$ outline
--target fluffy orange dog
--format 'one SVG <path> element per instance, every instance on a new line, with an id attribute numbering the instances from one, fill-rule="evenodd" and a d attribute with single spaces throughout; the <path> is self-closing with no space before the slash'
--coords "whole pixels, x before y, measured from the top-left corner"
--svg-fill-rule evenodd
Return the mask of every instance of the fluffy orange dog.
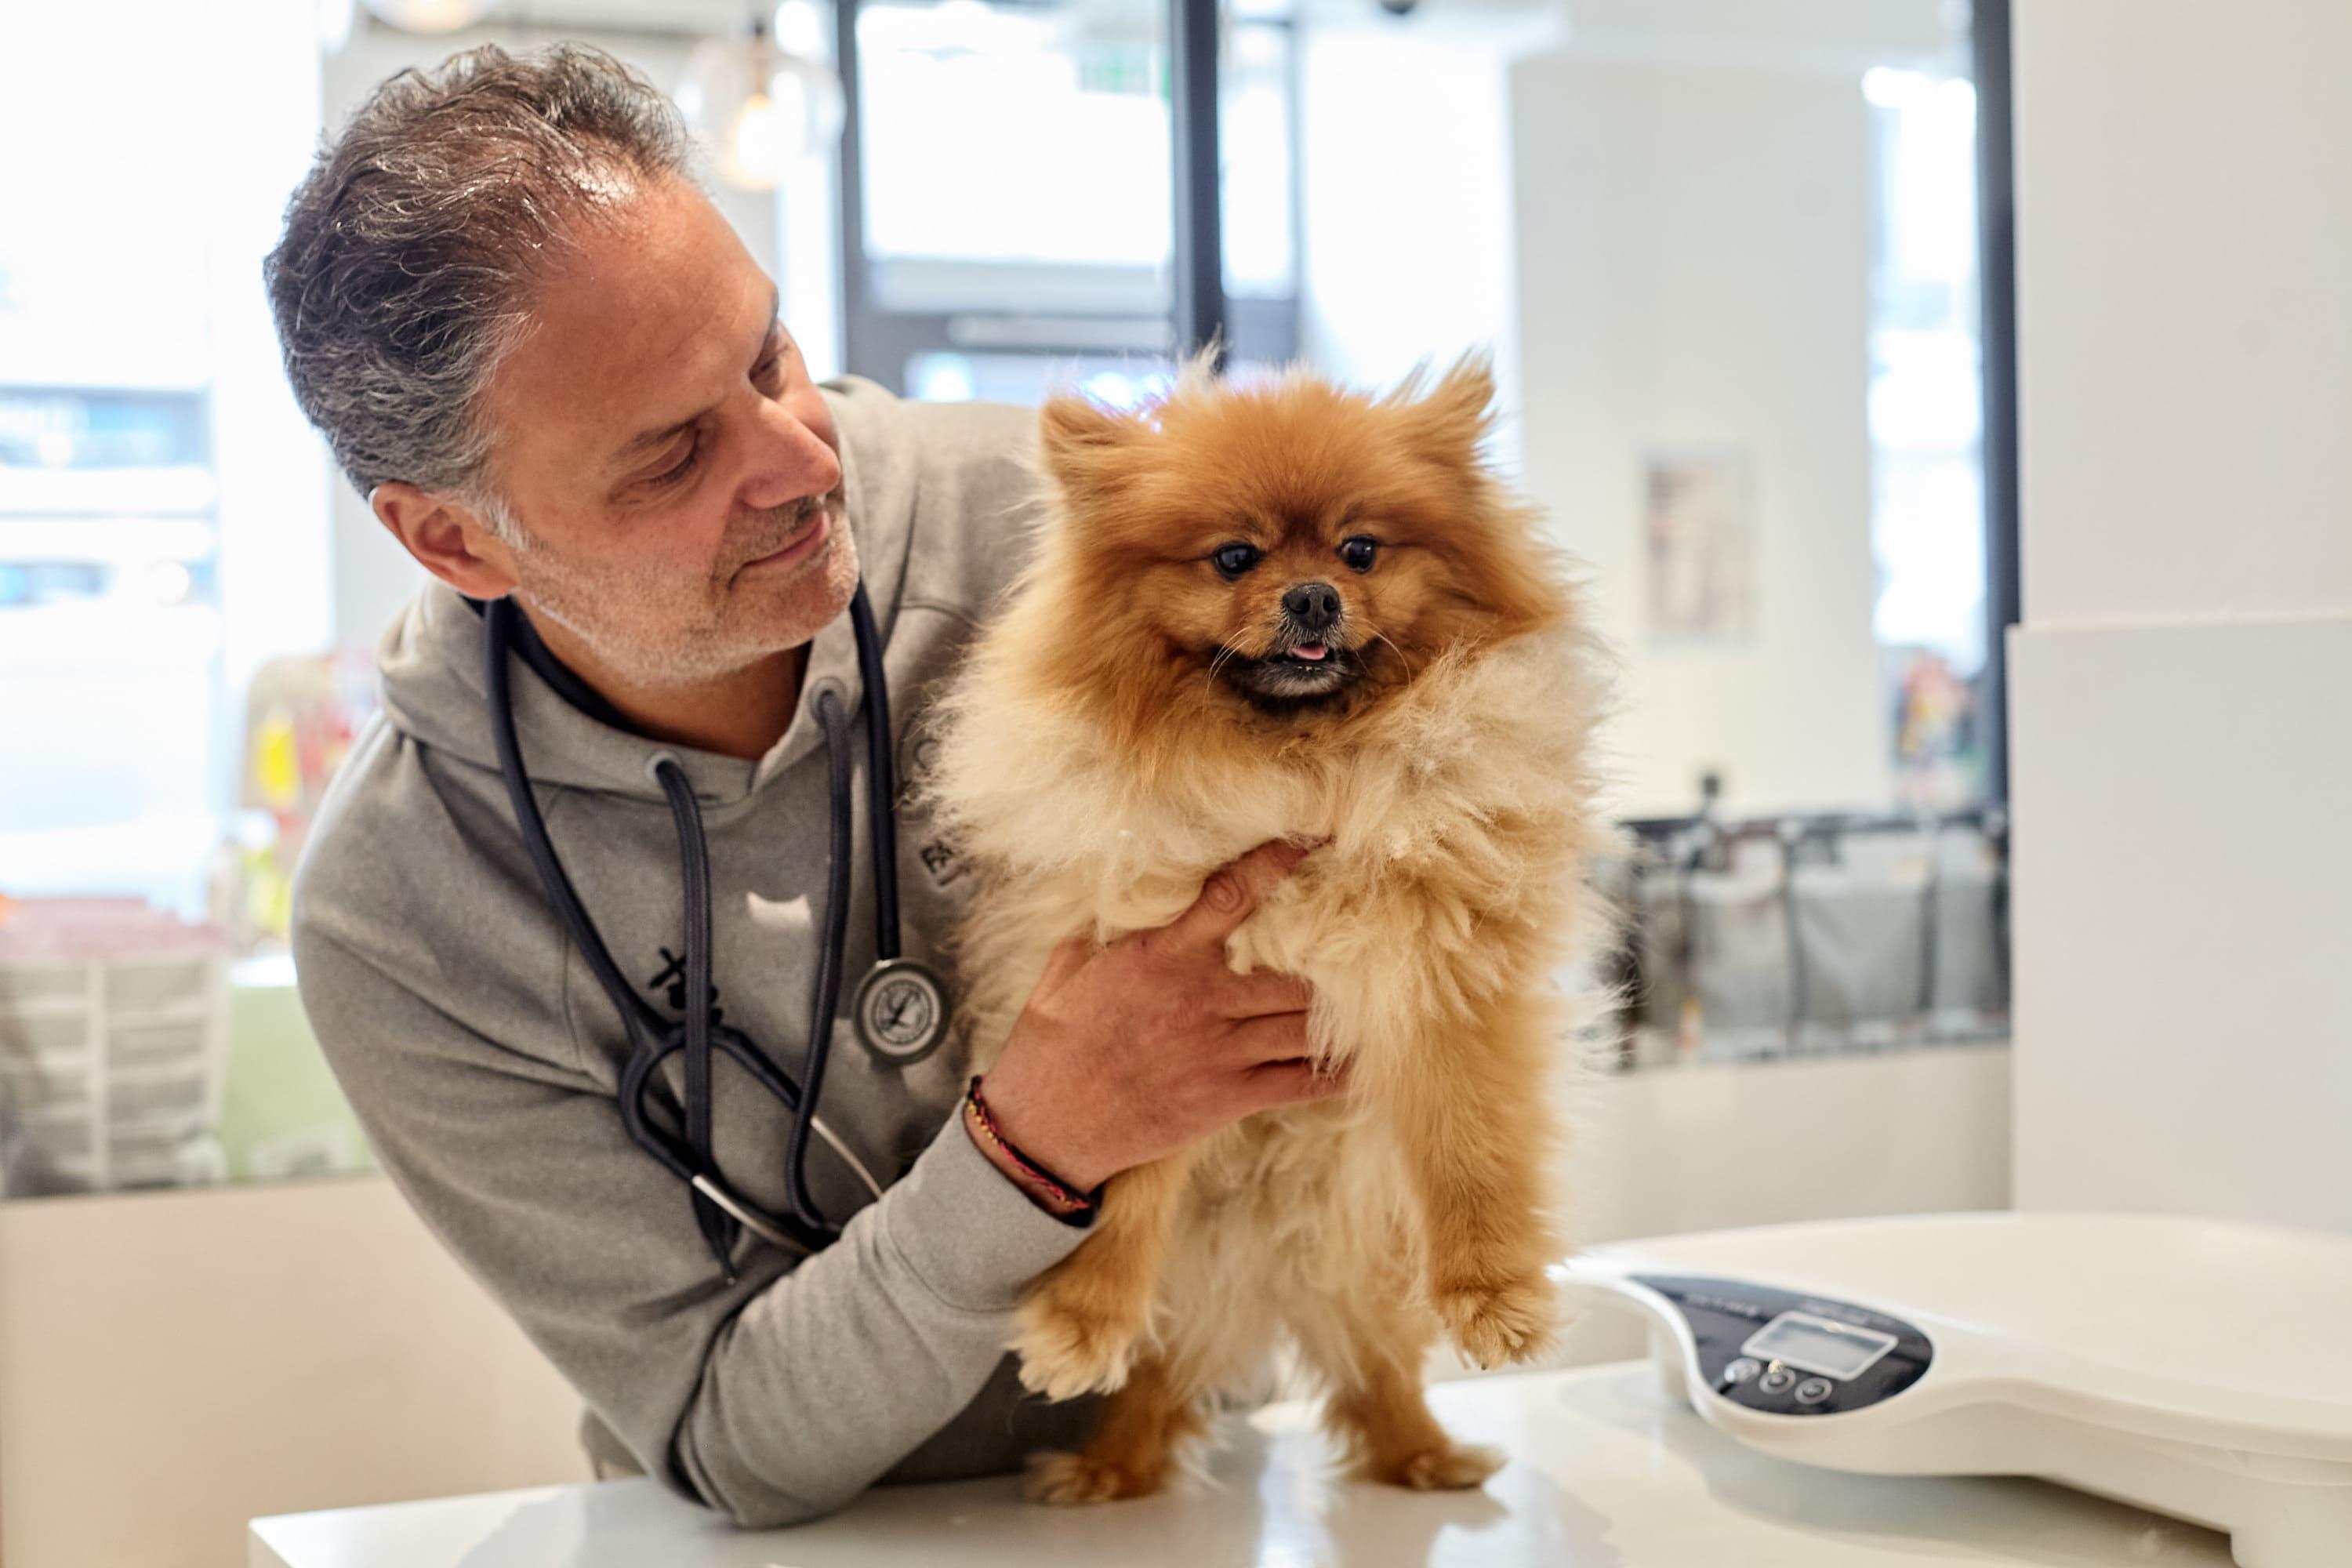
<path id="1" fill-rule="evenodd" d="M 1328 1418 L 1363 1476 L 1417 1489 L 1476 1486 L 1501 1457 L 1452 1443 L 1424 1405 L 1420 1367 L 1439 1331 L 1481 1366 L 1530 1357 L 1548 1342 L 1556 1310 L 1545 1267 L 1562 1248 L 1543 1203 L 1568 1010 L 1553 979 L 1591 923 L 1581 863 L 1603 838 L 1588 747 L 1600 682 L 1562 561 L 1481 461 L 1492 379 L 1467 359 L 1423 396 L 1418 377 L 1377 401 L 1301 374 L 1237 391 L 1191 372 L 1157 407 L 1129 417 L 1066 396 L 1044 409 L 1040 442 L 1052 500 L 1030 567 L 950 692 L 932 791 L 985 879 L 958 945 L 979 1068 L 991 1065 L 1058 941 L 1087 928 L 1100 940 L 1166 923 L 1192 900 L 1210 870 L 1267 838 L 1329 837 L 1228 941 L 1231 967 L 1289 972 L 1314 985 L 1307 1028 L 1320 1058 L 1350 1065 L 1346 1096 L 1252 1116 L 1176 1155 L 1113 1178 L 1091 1238 L 1033 1285 L 1017 1316 L 1024 1382 L 1054 1397 L 1117 1390 L 1087 1451 L 1039 1457 L 1030 1494 L 1057 1503 L 1141 1495 L 1161 1488 L 1202 1430 L 1204 1395 L 1253 1383 L 1286 1330 L 1328 1392 Z"/>

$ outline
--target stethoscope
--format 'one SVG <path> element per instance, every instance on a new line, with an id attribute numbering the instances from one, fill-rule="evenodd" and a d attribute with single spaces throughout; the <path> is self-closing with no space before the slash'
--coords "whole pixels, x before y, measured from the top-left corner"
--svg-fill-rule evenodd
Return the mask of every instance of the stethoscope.
<path id="1" fill-rule="evenodd" d="M 689 1187 L 697 1225 L 731 1283 L 737 1225 L 777 1246 L 809 1255 L 839 1236 L 811 1197 L 803 1169 L 811 1132 L 824 1139 L 878 1199 L 881 1184 L 815 1112 L 828 1057 L 847 923 L 853 812 L 850 757 L 841 693 L 830 684 L 818 689 L 814 708 L 826 740 L 831 810 L 828 889 L 807 1040 L 797 1086 L 748 1036 L 713 1017 L 711 900 L 708 847 L 694 792 L 678 760 L 667 751 L 654 755 L 647 771 L 667 799 L 677 834 L 685 891 L 683 981 L 679 1020 L 667 1019 L 626 984 L 559 861 L 530 790 L 516 733 L 509 679 L 509 653 L 516 648 L 570 700 L 602 707 L 578 679 L 551 659 L 509 598 L 485 608 L 486 696 L 500 771 L 520 832 L 542 888 L 626 1027 L 632 1049 L 615 1096 L 630 1140 Z M 855 992 L 851 1014 L 859 1040 L 878 1061 L 901 1069 L 929 1056 L 946 1037 L 950 1005 L 945 985 L 931 968 L 900 954 L 891 731 L 878 636 L 862 581 L 852 600 L 851 614 L 866 708 L 871 851 L 875 869 L 877 959 Z M 793 1112 L 784 1165 L 789 1215 L 763 1210 L 725 1182 L 711 1151 L 712 1054 L 715 1048 Z M 646 1111 L 646 1090 L 665 1059 L 681 1050 L 685 1058 L 683 1127 L 675 1133 L 656 1124 Z"/>

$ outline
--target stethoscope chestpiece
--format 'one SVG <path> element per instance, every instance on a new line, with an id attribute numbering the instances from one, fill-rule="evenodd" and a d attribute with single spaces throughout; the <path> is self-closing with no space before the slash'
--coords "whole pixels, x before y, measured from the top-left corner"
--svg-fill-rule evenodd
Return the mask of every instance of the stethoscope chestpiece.
<path id="1" fill-rule="evenodd" d="M 903 957 L 880 961 L 866 972 L 854 996 L 851 1012 L 858 1039 L 878 1061 L 903 1069 L 929 1057 L 946 1037 L 950 1011 L 945 984 L 934 971 L 919 961 Z"/>

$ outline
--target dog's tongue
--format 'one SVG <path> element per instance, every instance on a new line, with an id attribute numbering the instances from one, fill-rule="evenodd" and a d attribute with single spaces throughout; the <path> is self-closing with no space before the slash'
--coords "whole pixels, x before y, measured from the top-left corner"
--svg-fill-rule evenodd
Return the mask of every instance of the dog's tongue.
<path id="1" fill-rule="evenodd" d="M 1318 642 L 1296 646 L 1290 652 L 1297 658 L 1310 660 L 1319 660 L 1325 658 L 1328 652 L 1327 646 Z"/>

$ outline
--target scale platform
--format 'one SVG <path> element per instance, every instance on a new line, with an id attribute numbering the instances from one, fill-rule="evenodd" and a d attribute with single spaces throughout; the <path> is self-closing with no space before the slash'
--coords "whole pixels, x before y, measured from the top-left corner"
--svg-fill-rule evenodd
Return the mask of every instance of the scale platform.
<path id="1" fill-rule="evenodd" d="M 1567 1283 L 1644 1315 L 1661 1381 L 1713 1426 L 1764 1452 L 1830 1468 L 1885 1475 L 2021 1475 L 2040 1478 L 2227 1531 L 2241 1568 L 2344 1568 L 2352 1563 L 2352 1237 L 2235 1222 L 2154 1215 L 1990 1213 L 1822 1222 L 1686 1235 L 1593 1247 L 1563 1266 Z"/>

